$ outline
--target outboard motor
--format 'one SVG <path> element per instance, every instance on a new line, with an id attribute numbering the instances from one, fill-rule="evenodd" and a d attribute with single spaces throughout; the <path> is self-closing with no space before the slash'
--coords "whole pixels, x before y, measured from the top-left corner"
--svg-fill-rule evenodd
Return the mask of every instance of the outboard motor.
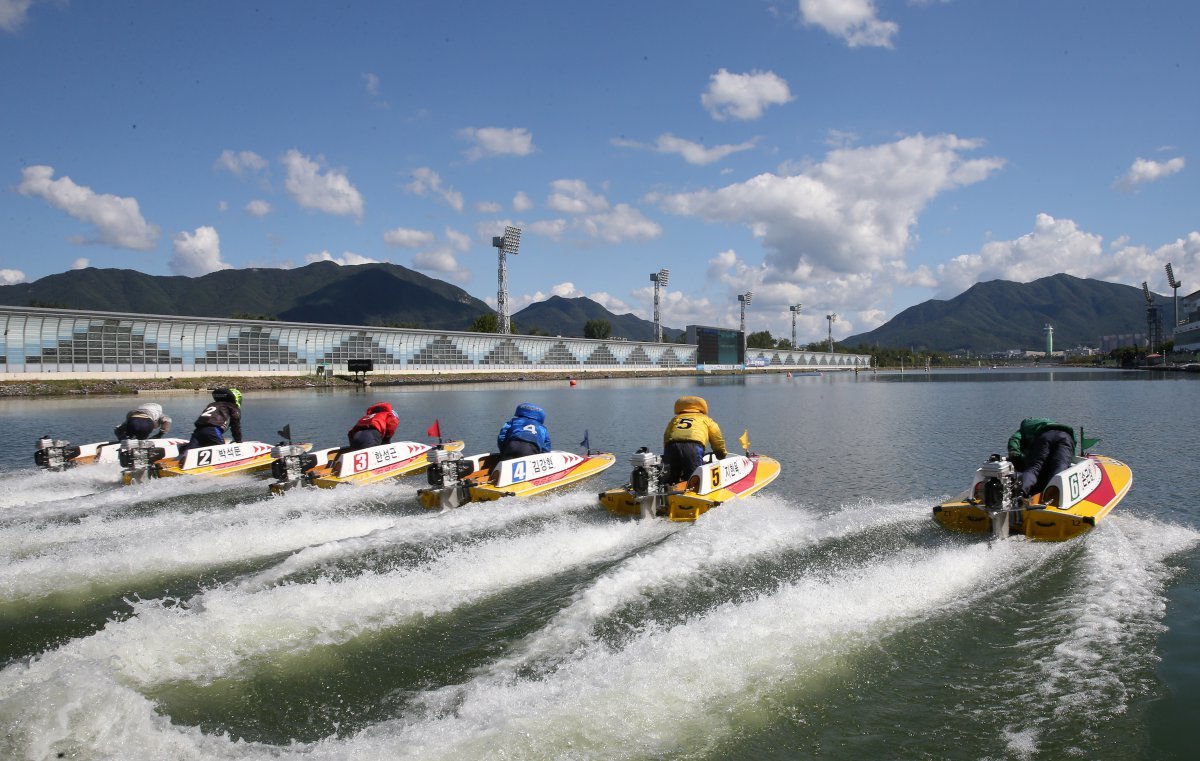
<path id="1" fill-rule="evenodd" d="M 461 452 L 445 450 L 440 445 L 427 453 L 426 458 L 429 464 L 426 472 L 428 485 L 439 493 L 439 500 L 443 507 L 456 507 L 468 500 L 467 485 L 462 480 L 474 471 L 474 462 L 464 459 Z"/>
<path id="2" fill-rule="evenodd" d="M 646 447 L 642 447 L 630 457 L 633 470 L 630 481 L 630 487 L 640 506 L 643 517 L 651 517 L 657 514 L 661 508 L 665 508 L 665 490 L 662 483 L 663 467 L 662 457 L 652 452 Z"/>
<path id="3" fill-rule="evenodd" d="M 1019 498 L 1020 494 L 1019 478 L 1011 462 L 1001 455 L 994 454 L 980 468 L 981 481 L 976 487 L 976 499 L 982 502 L 992 521 L 993 538 L 1006 538 L 1010 533 L 1010 529 L 1020 527 L 1022 508 Z"/>
<path id="4" fill-rule="evenodd" d="M 311 485 L 311 481 L 308 477 L 309 473 L 318 463 L 318 459 L 316 455 L 306 451 L 305 446 L 292 444 L 281 444 L 272 448 L 272 455 L 275 459 L 271 464 L 271 474 L 277 481 L 270 486 L 271 492 L 277 494 L 296 486 Z"/>
<path id="5" fill-rule="evenodd" d="M 118 455 L 118 459 L 123 468 L 122 477 L 122 482 L 126 484 L 137 483 L 145 483 L 148 479 L 158 477 L 158 469 L 154 466 L 157 462 L 165 457 L 165 450 L 151 440 L 126 439 L 122 442 Z"/>
<path id="6" fill-rule="evenodd" d="M 34 458 L 35 464 L 52 471 L 61 471 L 74 466 L 73 459 L 79 456 L 81 451 L 80 447 L 71 445 L 70 441 L 53 439 L 48 433 L 37 441 Z"/>

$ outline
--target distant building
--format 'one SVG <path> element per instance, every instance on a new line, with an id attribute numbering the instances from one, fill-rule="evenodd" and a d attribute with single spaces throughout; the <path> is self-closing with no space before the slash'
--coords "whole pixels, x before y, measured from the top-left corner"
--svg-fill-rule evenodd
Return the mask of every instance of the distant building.
<path id="1" fill-rule="evenodd" d="M 1133 346 L 1139 348 L 1144 348 L 1148 340 L 1146 333 L 1127 333 L 1102 336 L 1099 338 L 1100 350 L 1103 353 L 1107 353 L 1113 350 L 1128 346 Z"/>

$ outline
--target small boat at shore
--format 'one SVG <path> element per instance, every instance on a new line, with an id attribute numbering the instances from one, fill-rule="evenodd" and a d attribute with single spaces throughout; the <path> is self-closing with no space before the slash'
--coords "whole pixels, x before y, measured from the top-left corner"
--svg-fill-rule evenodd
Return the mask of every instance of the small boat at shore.
<path id="1" fill-rule="evenodd" d="M 65 440 L 58 440 L 46 435 L 37 441 L 34 457 L 35 465 L 56 472 L 80 465 L 112 463 L 120 463 L 120 454 L 123 447 L 127 448 L 130 442 L 138 443 L 138 440 L 114 441 L 106 441 L 77 445 Z M 177 438 L 158 438 L 145 440 L 152 446 L 161 449 L 166 457 L 177 457 L 178 447 L 188 440 Z"/>
<path id="2" fill-rule="evenodd" d="M 461 453 L 439 448 L 429 452 L 428 487 L 418 490 L 421 505 L 430 509 L 453 507 L 473 502 L 496 500 L 509 497 L 530 497 L 567 486 L 600 473 L 613 465 L 616 458 L 610 453 L 589 451 L 584 455 L 558 450 L 501 461 L 500 454 L 494 453 L 463 457 Z"/>
<path id="3" fill-rule="evenodd" d="M 425 472 L 429 465 L 426 455 L 433 449 L 433 445 L 408 441 L 400 441 L 348 452 L 340 447 L 310 452 L 299 445 L 279 445 L 275 463 L 271 467 L 275 481 L 270 486 L 271 493 L 279 494 L 298 486 L 330 488 L 345 484 L 368 484 Z M 448 451 L 461 451 L 464 447 L 463 441 L 445 441 L 440 446 Z"/>
<path id="4" fill-rule="evenodd" d="M 704 463 L 684 482 L 673 484 L 663 482 L 663 458 L 643 447 L 630 458 L 633 469 L 629 483 L 624 486 L 599 493 L 600 504 L 614 514 L 635 517 L 663 517 L 675 522 L 691 522 L 710 509 L 754 494 L 769 485 L 781 473 L 781 464 L 771 457 L 748 452 L 744 455 L 732 455 L 717 460 L 713 454 L 706 455 Z"/>
<path id="5" fill-rule="evenodd" d="M 1120 502 L 1132 486 L 1132 471 L 1126 463 L 1101 455 L 1082 455 L 1074 457 L 1071 466 L 1054 476 L 1042 492 L 1026 499 L 1019 496 L 1019 476 L 1011 461 L 1000 455 L 994 455 L 977 470 L 971 487 L 956 498 L 933 507 L 933 518 L 945 528 L 956 531 L 989 535 L 997 539 L 1019 534 L 1034 540 L 1063 541 L 1088 532 Z"/>

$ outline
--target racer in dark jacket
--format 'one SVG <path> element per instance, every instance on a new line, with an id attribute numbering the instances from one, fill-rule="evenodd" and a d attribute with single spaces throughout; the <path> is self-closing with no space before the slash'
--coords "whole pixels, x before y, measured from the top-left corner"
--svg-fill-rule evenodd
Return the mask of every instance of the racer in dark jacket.
<path id="1" fill-rule="evenodd" d="M 547 430 L 544 425 L 546 415 L 542 407 L 529 403 L 522 403 L 516 407 L 514 417 L 504 424 L 499 432 L 497 442 L 501 461 L 551 451 L 551 441 Z"/>
<path id="2" fill-rule="evenodd" d="M 179 448 L 179 461 L 183 463 L 186 450 L 192 448 L 219 445 L 227 443 L 226 432 L 231 434 L 233 441 L 240 443 L 242 439 L 240 404 L 242 397 L 240 390 L 233 388 L 219 388 L 212 392 L 213 402 L 207 406 L 196 420 L 191 438 L 187 444 Z"/>
<path id="3" fill-rule="evenodd" d="M 363 415 L 347 433 L 350 445 L 346 451 L 353 451 L 389 443 L 397 428 L 400 421 L 390 403 L 380 402 L 370 406 Z"/>
<path id="4" fill-rule="evenodd" d="M 160 429 L 155 438 L 160 438 L 171 430 L 172 419 L 165 414 L 161 405 L 154 403 L 146 403 L 127 413 L 125 422 L 115 428 L 114 433 L 119 440 L 130 439 L 147 440 L 156 428 Z"/>
<path id="5" fill-rule="evenodd" d="M 1018 430 L 1012 434 L 1008 442 L 1008 458 L 1020 472 L 1022 493 L 1027 497 L 1040 493 L 1055 475 L 1071 466 L 1076 444 L 1072 427 L 1047 419 L 1027 418 L 1022 421 Z"/>

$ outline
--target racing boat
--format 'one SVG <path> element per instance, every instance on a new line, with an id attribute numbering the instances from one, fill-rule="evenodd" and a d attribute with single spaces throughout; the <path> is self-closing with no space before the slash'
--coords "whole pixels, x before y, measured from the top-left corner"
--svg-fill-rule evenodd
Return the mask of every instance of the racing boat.
<path id="1" fill-rule="evenodd" d="M 429 465 L 426 455 L 433 449 L 433 445 L 408 441 L 402 441 L 351 451 L 334 448 L 311 452 L 302 445 L 282 444 L 276 448 L 276 461 L 270 465 L 275 480 L 270 486 L 271 493 L 280 494 L 297 486 L 314 486 L 322 488 L 332 488 L 342 484 L 367 484 L 424 472 Z M 461 451 L 465 444 L 461 441 L 447 441 L 440 445 L 447 451 Z"/>
<path id="2" fill-rule="evenodd" d="M 54 439 L 48 434 L 37 441 L 34 457 L 35 463 L 40 467 L 57 472 L 79 465 L 88 464 L 116 463 L 120 461 L 120 450 L 131 442 L 137 444 L 139 440 L 113 441 L 105 441 L 73 446 L 69 441 Z M 146 443 L 163 450 L 165 457 L 177 457 L 179 445 L 186 443 L 187 439 L 171 438 L 146 439 Z"/>
<path id="3" fill-rule="evenodd" d="M 161 458 L 145 457 L 145 448 L 140 447 L 129 449 L 128 462 L 122 472 L 122 481 L 125 485 L 144 481 L 149 478 L 184 476 L 225 476 L 237 474 L 258 473 L 268 470 L 276 457 L 277 447 L 262 442 L 252 441 L 186 449 L 184 458 Z M 292 445 L 309 450 L 311 444 Z"/>
<path id="4" fill-rule="evenodd" d="M 585 456 L 558 450 L 502 461 L 498 453 L 482 454 L 466 457 L 458 452 L 439 447 L 428 453 L 429 467 L 427 473 L 429 487 L 418 490 L 420 502 L 425 508 L 436 509 L 453 507 L 472 502 L 496 500 L 507 497 L 527 497 L 564 487 L 600 473 L 615 464 L 615 455 L 589 450 Z"/>
<path id="5" fill-rule="evenodd" d="M 948 529 L 965 532 L 988 534 L 997 539 L 1020 534 L 1034 540 L 1063 541 L 1087 532 L 1109 513 L 1126 494 L 1133 483 L 1131 469 L 1123 462 L 1101 455 L 1082 455 L 1073 457 L 1071 466 L 1054 476 L 1042 492 L 1026 499 L 1019 495 L 1019 474 L 1007 457 L 996 454 L 977 469 L 971 487 L 958 497 L 933 508 L 933 518 Z"/>
<path id="6" fill-rule="evenodd" d="M 723 459 L 717 459 L 710 453 L 687 481 L 674 484 L 664 482 L 663 458 L 643 446 L 630 458 L 633 469 L 629 483 L 622 487 L 608 490 L 599 494 L 600 504 L 614 514 L 639 517 L 660 516 L 676 522 L 689 522 L 716 506 L 751 495 L 770 484 L 780 474 L 781 466 L 777 460 L 767 456 L 748 452 L 744 455 L 730 455 Z"/>

